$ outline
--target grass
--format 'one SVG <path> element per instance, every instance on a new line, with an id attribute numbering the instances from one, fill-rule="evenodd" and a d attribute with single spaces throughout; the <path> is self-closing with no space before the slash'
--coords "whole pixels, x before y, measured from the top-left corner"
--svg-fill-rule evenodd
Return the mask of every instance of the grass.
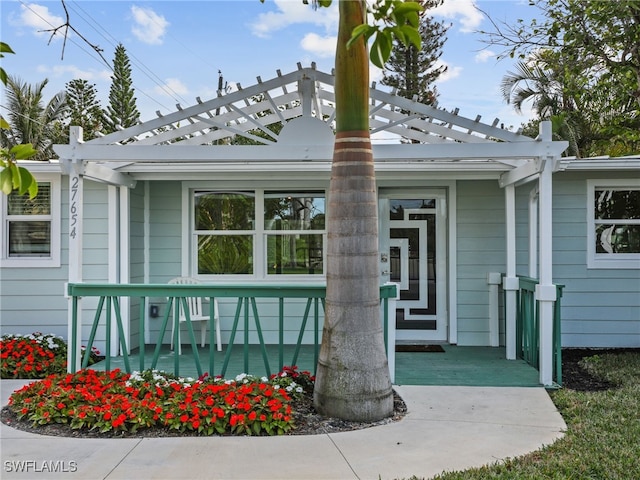
<path id="1" fill-rule="evenodd" d="M 596 392 L 583 392 L 563 388 L 550 393 L 552 399 L 567 424 L 567 431 L 564 437 L 553 444 L 528 455 L 465 471 L 443 473 L 433 478 L 438 480 L 483 479 L 640 479 L 640 352 L 627 352 L 598 355 L 583 360 L 583 365 L 591 374 L 615 384 L 617 388 Z"/>

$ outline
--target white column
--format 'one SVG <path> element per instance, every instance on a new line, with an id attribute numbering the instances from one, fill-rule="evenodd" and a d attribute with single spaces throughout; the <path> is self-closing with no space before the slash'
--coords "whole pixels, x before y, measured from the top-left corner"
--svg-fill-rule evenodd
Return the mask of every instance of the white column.
<path id="1" fill-rule="evenodd" d="M 555 162 L 555 158 L 547 157 L 545 161 L 539 179 L 539 249 L 540 253 L 539 266 L 540 273 L 539 280 L 536 290 L 536 298 L 538 302 L 540 325 L 540 362 L 539 367 L 540 383 L 544 385 L 551 385 L 553 381 L 553 322 L 554 304 L 556 300 L 556 288 L 553 282 L 553 233 L 552 224 L 553 220 L 552 211 L 552 175 Z M 551 122 L 542 122 L 540 126 L 540 137 L 544 140 L 551 141 Z"/>
<path id="2" fill-rule="evenodd" d="M 143 222 L 143 240 L 144 246 L 143 250 L 144 262 L 144 283 L 146 284 L 150 283 L 150 201 L 150 181 L 144 181 L 144 210 L 143 214 L 144 218 Z M 145 329 L 144 333 L 145 337 L 145 343 L 147 344 L 151 342 L 150 333 L 150 329 L 149 304 L 145 310 Z"/>
<path id="3" fill-rule="evenodd" d="M 528 276 L 532 278 L 537 278 L 538 272 L 538 188 L 536 187 L 531 190 L 529 197 L 529 267 Z"/>
<path id="4" fill-rule="evenodd" d="M 129 283 L 129 189 L 125 187 L 118 187 L 109 185 L 108 190 L 108 283 L 118 284 L 123 283 Z M 128 297 L 120 297 L 120 309 L 125 338 L 129 340 L 130 321 L 129 308 L 130 302 Z M 113 321 L 111 328 L 111 355 L 115 356 L 124 353 L 120 350 L 117 322 Z"/>
<path id="5" fill-rule="evenodd" d="M 81 283 L 83 279 L 83 260 L 83 178 L 80 174 L 81 168 L 80 159 L 62 159 L 68 167 L 69 181 L 68 224 L 69 222 L 68 237 L 69 256 L 68 273 L 68 283 Z M 82 302 L 78 298 L 77 321 L 75 332 L 72 323 L 72 299 L 69 297 L 68 310 L 68 357 L 67 368 L 69 372 L 79 371 L 81 358 L 80 350 L 82 330 Z M 71 126 L 70 131 L 70 145 L 77 145 L 82 143 L 83 134 L 81 127 Z M 71 354 L 72 350 L 76 352 L 76 362 L 72 365 Z M 71 343 L 75 336 L 76 343 Z"/>
<path id="6" fill-rule="evenodd" d="M 515 187 L 512 183 L 505 187 L 505 216 L 506 238 L 506 275 L 503 281 L 503 288 L 505 291 L 505 330 L 506 358 L 510 360 L 516 359 L 516 295 L 519 288 L 519 281 L 516 275 L 516 226 L 515 203 Z"/>
<path id="7" fill-rule="evenodd" d="M 119 217 L 119 200 L 118 187 L 111 185 L 107 186 L 108 194 L 108 217 L 107 221 L 108 225 L 108 263 L 107 267 L 108 271 L 108 283 L 115 284 L 119 283 L 120 275 L 120 234 L 119 230 L 120 226 Z M 117 322 L 112 321 L 111 326 L 111 331 L 106 333 L 110 338 L 111 351 L 108 354 L 112 356 L 117 356 L 119 351 L 118 345 Z"/>
<path id="8" fill-rule="evenodd" d="M 119 187 L 119 232 L 120 236 L 119 241 L 119 259 L 120 263 L 119 268 L 120 273 L 118 283 L 130 283 L 130 189 L 126 187 Z M 124 337 L 127 342 L 127 353 L 131 353 L 130 324 L 130 297 L 121 297 L 120 302 Z M 143 331 L 138 333 L 142 335 Z"/>

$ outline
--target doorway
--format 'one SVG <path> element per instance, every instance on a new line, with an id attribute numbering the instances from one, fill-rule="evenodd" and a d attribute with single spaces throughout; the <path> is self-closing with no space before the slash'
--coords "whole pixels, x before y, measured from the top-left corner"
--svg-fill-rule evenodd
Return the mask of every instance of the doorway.
<path id="1" fill-rule="evenodd" d="M 382 282 L 393 282 L 399 285 L 399 297 L 396 310 L 396 340 L 418 342 L 447 342 L 447 316 L 446 301 L 447 297 L 446 220 L 446 190 L 431 190 L 396 193 L 391 191 L 380 193 L 380 233 Z"/>

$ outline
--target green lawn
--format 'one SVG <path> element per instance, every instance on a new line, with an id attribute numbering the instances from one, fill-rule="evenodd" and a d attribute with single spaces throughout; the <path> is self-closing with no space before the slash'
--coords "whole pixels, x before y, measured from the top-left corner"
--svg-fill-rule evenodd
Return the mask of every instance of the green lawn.
<path id="1" fill-rule="evenodd" d="M 565 436 L 554 444 L 525 456 L 512 459 L 489 466 L 458 472 L 444 473 L 434 478 L 439 480 L 474 479 L 640 479 L 640 353 L 636 352 L 598 354 L 583 360 L 583 365 L 594 375 L 616 384 L 618 388 L 597 392 L 584 392 L 562 389 L 552 392 L 551 397 L 566 422 L 568 429 Z M 416 480 L 421 477 L 412 477 Z"/>

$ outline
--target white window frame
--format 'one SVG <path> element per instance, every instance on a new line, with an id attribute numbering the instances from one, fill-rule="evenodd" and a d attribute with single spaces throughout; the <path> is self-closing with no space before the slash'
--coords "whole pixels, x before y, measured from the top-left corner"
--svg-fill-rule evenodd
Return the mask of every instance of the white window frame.
<path id="1" fill-rule="evenodd" d="M 325 200 L 325 216 L 328 192 L 324 186 L 313 186 L 293 187 L 285 185 L 281 187 L 259 188 L 249 185 L 240 187 L 226 188 L 204 184 L 184 182 L 183 187 L 183 219 L 186 235 L 183 239 L 183 275 L 189 275 L 207 281 L 222 280 L 230 282 L 239 282 L 250 280 L 270 281 L 274 283 L 291 281 L 300 282 L 324 282 L 326 278 L 326 259 L 327 227 L 326 223 L 324 230 L 308 231 L 300 231 L 305 234 L 318 234 L 323 236 L 323 274 L 309 275 L 302 274 L 290 275 L 275 275 L 267 273 L 267 236 L 283 232 L 265 229 L 264 220 L 264 203 L 265 191 L 276 191 L 284 193 L 288 191 L 297 193 L 307 191 L 323 192 Z M 253 256 L 254 260 L 253 274 L 198 274 L 198 252 L 197 237 L 194 227 L 194 191 L 213 189 L 217 191 L 252 191 L 255 195 L 255 206 L 256 210 L 255 227 L 250 233 L 253 237 Z M 246 231 L 238 231 L 233 234 L 250 234 Z M 299 231 L 286 231 L 287 235 L 297 233 Z M 184 268 L 188 264 L 186 272 Z"/>
<path id="2" fill-rule="evenodd" d="M 589 269 L 636 269 L 640 268 L 640 253 L 596 253 L 596 241 L 595 234 L 596 230 L 595 207 L 595 191 L 599 189 L 628 190 L 636 190 L 640 189 L 640 179 L 592 179 L 587 181 L 587 265 Z M 635 224 L 640 224 L 640 220 L 629 220 L 628 223 Z"/>
<path id="3" fill-rule="evenodd" d="M 60 267 L 61 263 L 61 175 L 52 173 L 42 173 L 32 172 L 37 182 L 42 183 L 50 183 L 51 187 L 50 196 L 51 205 L 49 219 L 43 219 L 51 221 L 51 236 L 50 255 L 40 257 L 26 256 L 22 257 L 18 256 L 9 256 L 9 241 L 8 224 L 9 218 L 7 214 L 8 202 L 6 195 L 0 195 L 0 206 L 2 214 L 1 237 L 1 246 L 0 259 L 3 268 L 7 267 L 16 268 L 53 268 Z"/>

